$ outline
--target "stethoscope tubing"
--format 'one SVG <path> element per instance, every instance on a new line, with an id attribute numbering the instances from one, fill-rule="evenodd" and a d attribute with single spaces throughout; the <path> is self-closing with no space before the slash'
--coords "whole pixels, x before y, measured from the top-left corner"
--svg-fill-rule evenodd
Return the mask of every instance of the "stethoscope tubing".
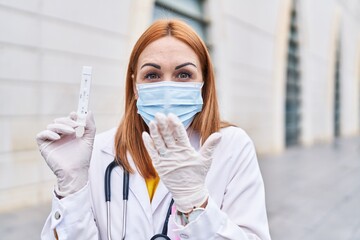
<path id="1" fill-rule="evenodd" d="M 124 240 L 126 235 L 126 231 L 127 215 L 127 205 L 128 201 L 129 185 L 129 172 L 124 170 L 123 177 L 123 223 L 122 236 L 122 240 Z"/>
<path id="2" fill-rule="evenodd" d="M 111 213 L 110 209 L 111 195 L 111 173 L 112 171 L 118 164 L 114 158 L 114 161 L 110 163 L 106 169 L 105 174 L 105 181 L 104 183 L 106 207 L 107 217 L 107 236 L 108 240 L 111 240 Z M 129 188 L 129 172 L 124 170 L 123 177 L 123 224 L 122 235 L 122 239 L 125 239 L 126 233 L 126 225 L 127 221 L 126 217 L 127 215 L 127 207 Z"/>
<path id="3" fill-rule="evenodd" d="M 105 171 L 105 179 L 104 183 L 106 207 L 107 217 L 107 240 L 111 240 L 111 213 L 110 209 L 111 195 L 111 173 L 114 168 L 119 165 L 118 164 L 115 158 L 107 167 Z M 126 235 L 127 217 L 127 208 L 129 189 L 129 172 L 124 169 L 123 174 L 123 221 L 122 236 L 122 240 L 124 240 Z M 174 200 L 172 199 L 169 206 L 161 234 L 157 234 L 150 239 L 153 240 L 160 239 L 164 239 L 171 240 L 167 235 L 168 229 L 168 224 L 169 218 Z"/>

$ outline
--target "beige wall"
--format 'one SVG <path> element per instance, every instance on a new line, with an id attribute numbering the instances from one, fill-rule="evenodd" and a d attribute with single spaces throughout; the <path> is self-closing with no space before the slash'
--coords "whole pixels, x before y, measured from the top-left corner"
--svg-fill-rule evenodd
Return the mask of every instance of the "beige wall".
<path id="1" fill-rule="evenodd" d="M 93 65 L 93 85 L 90 102 L 90 109 L 94 112 L 99 132 L 117 125 L 123 109 L 123 79 L 127 59 L 126 55 L 130 37 L 129 20 L 133 11 L 130 1 L 122 1 L 112 0 L 103 5 L 93 1 L 25 1 L 0 1 L 0 152 L 0 211 L 6 211 L 16 207 L 43 201 L 48 201 L 51 196 L 51 191 L 54 181 L 53 175 L 41 158 L 34 140 L 36 133 L 44 129 L 54 118 L 66 115 L 77 108 L 77 102 L 82 65 Z"/>
<path id="2" fill-rule="evenodd" d="M 151 21 L 154 0 L 110 0 L 105 3 L 81 0 L 76 1 L 62 0 L 51 1 L 37 0 L 0 0 L 0 211 L 7 211 L 18 207 L 50 200 L 54 178 L 38 152 L 34 138 L 53 118 L 63 116 L 76 109 L 81 70 L 83 65 L 93 65 L 93 85 L 89 107 L 95 114 L 98 132 L 117 126 L 123 110 L 124 76 L 129 53 L 135 41 Z M 209 41 L 213 48 L 212 53 L 216 72 L 219 98 L 222 116 L 246 130 L 254 141 L 259 153 L 264 154 L 278 153 L 284 151 L 284 110 L 287 43 L 291 0 L 252 1 L 208 0 L 206 4 L 206 14 L 209 21 Z M 341 130 L 343 137 L 360 133 L 359 107 L 360 81 L 360 4 L 355 0 L 346 1 L 338 0 L 300 0 L 299 5 L 299 20 L 302 85 L 302 144 L 309 145 L 319 142 L 330 142 L 333 138 L 333 108 L 335 43 L 339 32 L 342 40 L 341 92 L 342 101 Z"/>
<path id="3" fill-rule="evenodd" d="M 274 85 L 275 47 L 278 40 L 275 33 L 278 28 L 277 23 L 280 6 L 280 1 L 249 1 L 245 2 L 233 1 L 223 1 L 222 5 L 218 7 L 218 1 L 209 1 L 210 9 L 209 15 L 215 20 L 211 23 L 211 36 L 214 46 L 214 64 L 216 68 L 220 103 L 223 114 L 225 118 L 245 129 L 254 139 L 259 150 L 263 152 L 271 152 L 280 148 L 283 142 L 278 140 L 273 141 L 276 136 L 277 132 L 273 131 L 273 127 L 278 129 L 274 110 L 275 108 L 273 95 Z"/>
<path id="4" fill-rule="evenodd" d="M 220 100 L 223 116 L 245 129 L 255 141 L 259 153 L 276 153 L 284 150 L 284 119 L 287 41 L 288 35 L 291 0 L 257 1 L 245 2 L 223 1 L 220 7 L 217 0 L 209 1 L 209 10 L 212 21 L 210 32 L 214 47 L 214 60 L 217 73 Z M 304 145 L 311 145 L 318 142 L 329 142 L 333 140 L 333 113 L 334 73 L 336 41 L 340 34 L 342 41 L 341 92 L 341 136 L 350 136 L 359 133 L 358 111 L 359 107 L 356 71 L 356 53 L 359 30 L 360 6 L 356 1 L 324 0 L 315 1 L 309 0 L 298 1 L 300 54 L 301 88 L 301 129 L 300 142 Z"/>

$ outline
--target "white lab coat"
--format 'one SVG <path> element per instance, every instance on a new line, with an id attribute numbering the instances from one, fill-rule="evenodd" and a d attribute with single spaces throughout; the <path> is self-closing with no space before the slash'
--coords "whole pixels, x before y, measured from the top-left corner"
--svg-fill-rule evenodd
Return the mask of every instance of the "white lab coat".
<path id="1" fill-rule="evenodd" d="M 255 239 L 270 240 L 266 211 L 263 180 L 261 176 L 253 143 L 242 129 L 234 127 L 228 127 L 221 130 L 222 140 L 213 153 L 213 161 L 207 176 L 206 181 L 210 196 L 205 211 L 185 227 L 180 225 L 175 219 L 175 214 L 170 215 L 168 235 L 171 239 L 192 239 L 196 240 L 227 239 L 240 240 Z M 44 226 L 42 233 L 42 239 L 54 239 L 54 228 L 60 239 L 107 239 L 106 214 L 106 207 L 104 193 L 104 173 L 106 168 L 114 159 L 114 137 L 116 130 L 114 129 L 96 136 L 89 172 L 89 183 L 80 191 L 60 200 L 53 196 L 52 210 Z M 145 181 L 137 171 L 135 174 L 130 174 L 130 184 L 127 220 L 126 239 L 135 240 L 149 240 L 153 235 L 161 232 L 171 198 L 171 194 L 160 180 L 151 204 Z M 122 229 L 122 198 L 123 172 L 120 167 L 116 167 L 112 173 L 111 179 L 112 185 L 111 217 L 112 239 L 117 240 L 121 239 Z M 190 137 L 191 143 L 195 149 L 199 149 L 199 136 L 193 133 Z M 130 157 L 129 159 L 134 169 L 136 169 Z"/>

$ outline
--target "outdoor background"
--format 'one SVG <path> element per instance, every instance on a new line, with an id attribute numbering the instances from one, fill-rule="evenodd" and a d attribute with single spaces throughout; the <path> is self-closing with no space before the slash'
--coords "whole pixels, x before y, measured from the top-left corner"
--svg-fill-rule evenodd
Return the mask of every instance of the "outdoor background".
<path id="1" fill-rule="evenodd" d="M 34 136 L 55 118 L 65 116 L 77 108 L 82 66 L 87 65 L 94 67 L 89 108 L 94 112 L 98 133 L 117 126 L 124 110 L 124 79 L 129 54 L 136 39 L 155 19 L 177 17 L 185 20 L 192 25 L 205 41 L 211 53 L 216 73 L 217 88 L 222 117 L 244 129 L 254 141 L 265 183 L 268 214 L 271 234 L 274 240 L 313 239 L 360 239 L 360 11 L 360 0 L 354 0 L 173 0 L 0 0 L 0 239 L 39 239 L 41 228 L 50 209 L 50 204 L 55 178 L 38 152 Z"/>

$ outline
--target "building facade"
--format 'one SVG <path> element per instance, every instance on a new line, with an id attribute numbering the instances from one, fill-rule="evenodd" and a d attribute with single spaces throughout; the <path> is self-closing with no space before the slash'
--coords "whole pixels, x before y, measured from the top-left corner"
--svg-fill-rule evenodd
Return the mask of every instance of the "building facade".
<path id="1" fill-rule="evenodd" d="M 135 41 L 154 19 L 176 17 L 186 20 L 204 39 L 210 50 L 215 68 L 218 93 L 222 117 L 246 130 L 255 143 L 257 150 L 260 154 L 282 153 L 287 147 L 333 141 L 338 137 L 347 137 L 360 134 L 360 3 L 356 0 L 292 0 L 248 1 L 184 0 L 180 1 L 160 0 L 109 0 L 105 4 L 99 1 L 60 1 L 28 0 L 24 1 L 0 1 L 0 205 L 0 211 L 7 211 L 17 207 L 49 201 L 55 178 L 39 154 L 34 138 L 37 133 L 45 128 L 54 118 L 67 115 L 71 111 L 76 110 L 82 65 L 93 65 L 93 83 L 89 107 L 94 113 L 98 132 L 118 126 L 124 107 L 124 79 L 129 54 Z"/>

